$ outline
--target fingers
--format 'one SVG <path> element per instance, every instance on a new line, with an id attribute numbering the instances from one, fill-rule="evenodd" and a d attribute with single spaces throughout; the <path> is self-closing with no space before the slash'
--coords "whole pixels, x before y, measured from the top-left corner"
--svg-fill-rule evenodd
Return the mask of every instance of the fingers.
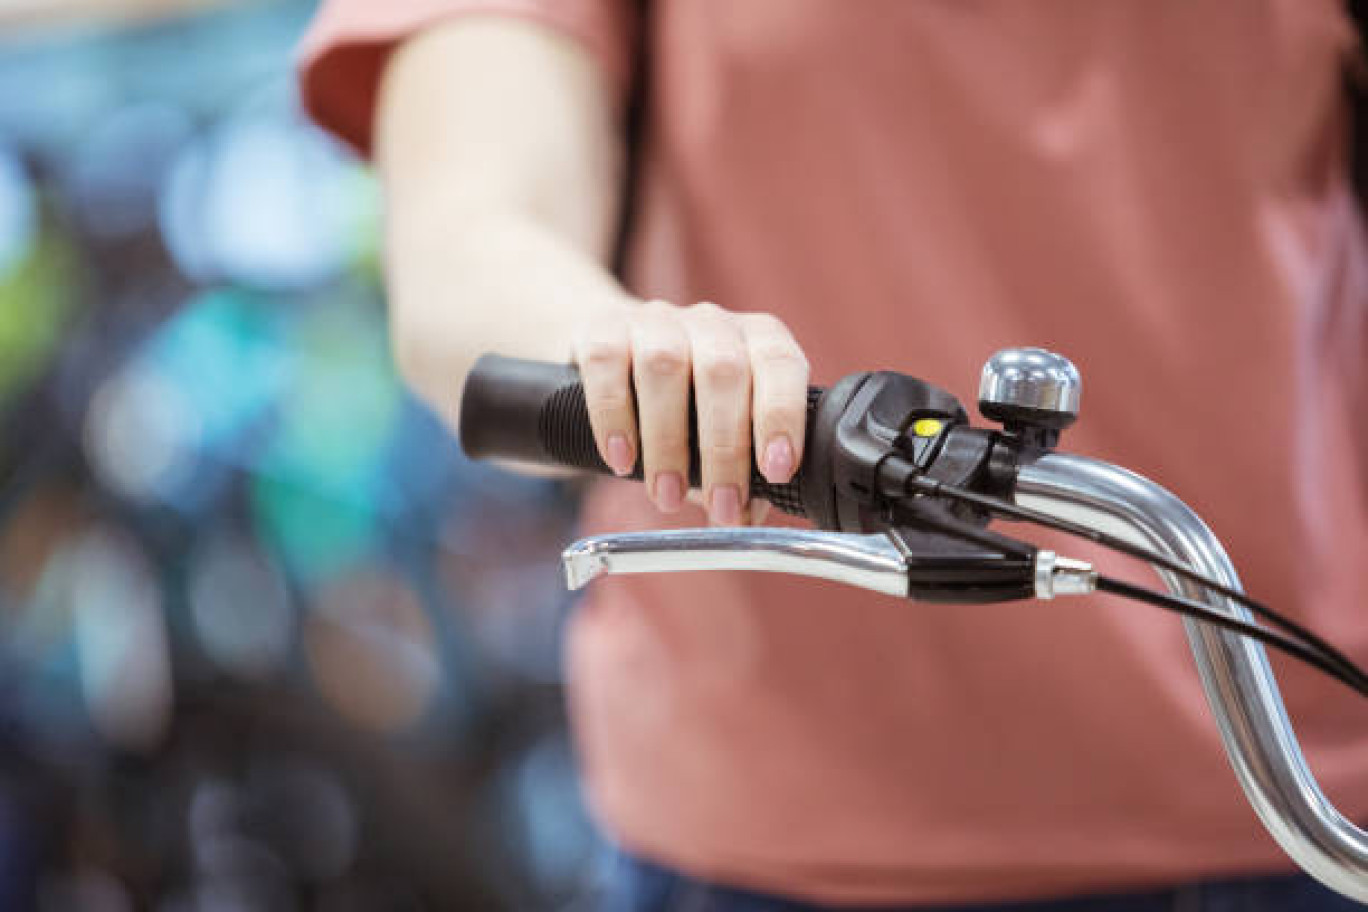
<path id="1" fill-rule="evenodd" d="M 596 446 L 604 462 L 619 475 L 630 475 L 639 458 L 649 496 L 661 511 L 675 512 L 689 494 L 690 390 L 696 415 L 702 501 L 715 525 L 759 523 L 768 504 L 749 502 L 752 459 L 770 483 L 790 482 L 803 456 L 808 362 L 787 328 L 775 317 L 764 314 L 732 314 L 708 303 L 682 308 L 655 301 L 633 308 L 621 318 L 595 321 L 576 338 L 573 349 L 580 371 Z"/>
<path id="2" fill-rule="evenodd" d="M 748 501 L 751 460 L 751 373 L 746 341 L 736 320 L 713 304 L 704 303 L 691 308 L 684 322 L 692 351 L 694 392 L 696 404 L 702 490 L 711 521 L 719 525 L 740 525 L 743 521 L 743 508 Z"/>
<path id="3" fill-rule="evenodd" d="M 670 305 L 653 302 L 643 305 L 630 329 L 633 374 L 640 414 L 640 437 L 645 482 L 649 496 L 660 510 L 671 514 L 679 509 L 688 488 L 689 462 L 689 409 L 691 345 L 688 335 L 675 316 Z"/>
<path id="4" fill-rule="evenodd" d="M 801 349 L 781 321 L 769 314 L 746 314 L 739 317 L 752 372 L 752 421 L 757 465 L 767 481 L 777 484 L 789 482 L 801 462 L 805 431 L 809 365 Z"/>
<path id="5" fill-rule="evenodd" d="M 767 500 L 756 498 L 752 498 L 743 513 L 742 525 L 753 526 L 762 525 L 772 510 L 772 504 Z M 695 489 L 688 492 L 684 500 L 706 510 L 706 506 L 701 492 Z"/>
<path id="6" fill-rule="evenodd" d="M 638 449 L 636 423 L 629 380 L 631 359 L 628 327 L 625 322 L 604 319 L 585 326 L 574 343 L 574 357 L 579 369 L 594 438 L 601 458 L 618 476 L 625 476 L 633 470 Z"/>

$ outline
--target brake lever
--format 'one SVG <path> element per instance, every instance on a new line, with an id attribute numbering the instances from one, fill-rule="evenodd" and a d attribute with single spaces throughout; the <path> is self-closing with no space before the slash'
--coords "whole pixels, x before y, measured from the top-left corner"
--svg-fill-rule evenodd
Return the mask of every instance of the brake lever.
<path id="1" fill-rule="evenodd" d="M 582 539 L 569 546 L 561 555 L 569 589 L 578 590 L 600 575 L 717 570 L 741 570 L 775 572 L 829 580 L 880 593 L 926 602 L 955 604 L 995 602 L 1090 592 L 1097 577 L 1091 566 L 1041 549 L 1011 554 L 919 529 L 891 528 L 881 533 L 858 534 L 771 527 L 716 527 L 604 535 Z"/>

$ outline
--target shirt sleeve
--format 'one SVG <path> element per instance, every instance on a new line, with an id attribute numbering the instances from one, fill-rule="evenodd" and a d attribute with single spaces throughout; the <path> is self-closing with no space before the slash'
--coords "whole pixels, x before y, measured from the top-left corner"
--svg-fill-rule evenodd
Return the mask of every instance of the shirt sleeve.
<path id="1" fill-rule="evenodd" d="M 304 37 L 298 52 L 300 98 L 307 113 L 317 122 L 367 157 L 371 153 L 373 120 L 380 80 L 389 55 L 404 39 L 428 27 L 458 16 L 473 14 L 507 15 L 537 22 L 582 43 L 594 55 L 613 89 L 621 92 L 629 79 L 631 36 L 634 27 L 631 0 L 383 0 L 324 0 Z"/>

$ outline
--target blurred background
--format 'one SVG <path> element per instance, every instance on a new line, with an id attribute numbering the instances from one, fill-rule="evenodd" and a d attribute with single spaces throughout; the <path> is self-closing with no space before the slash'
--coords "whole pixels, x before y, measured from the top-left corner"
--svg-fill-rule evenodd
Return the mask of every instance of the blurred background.
<path id="1" fill-rule="evenodd" d="M 567 492 L 467 463 L 441 427 L 399 387 L 388 350 L 378 269 L 378 192 L 364 168 L 298 114 L 291 52 L 315 4 L 309 0 L 220 3 L 161 0 L 2 0 L 0 25 L 0 910 L 561 909 L 585 892 L 599 854 L 576 789 L 562 716 L 558 637 L 568 606 L 554 557 L 574 529 Z"/>

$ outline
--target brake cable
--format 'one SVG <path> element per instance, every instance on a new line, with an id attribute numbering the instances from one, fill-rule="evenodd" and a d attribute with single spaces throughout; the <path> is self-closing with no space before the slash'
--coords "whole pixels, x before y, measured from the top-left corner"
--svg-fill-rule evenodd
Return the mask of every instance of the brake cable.
<path id="1" fill-rule="evenodd" d="M 921 475 L 911 475 L 904 480 L 909 492 L 959 502 L 1010 519 L 1030 523 L 1068 534 L 1161 568 L 1243 606 L 1284 632 L 1283 633 L 1225 614 L 1199 602 L 1099 574 L 1096 586 L 1097 590 L 1158 606 L 1265 643 L 1327 674 L 1363 696 L 1368 697 L 1368 672 L 1312 630 L 1235 588 L 1220 583 L 1163 554 L 1115 536 L 1046 513 Z M 982 543 L 981 534 L 953 523 L 936 523 L 935 527 L 940 533 Z"/>

